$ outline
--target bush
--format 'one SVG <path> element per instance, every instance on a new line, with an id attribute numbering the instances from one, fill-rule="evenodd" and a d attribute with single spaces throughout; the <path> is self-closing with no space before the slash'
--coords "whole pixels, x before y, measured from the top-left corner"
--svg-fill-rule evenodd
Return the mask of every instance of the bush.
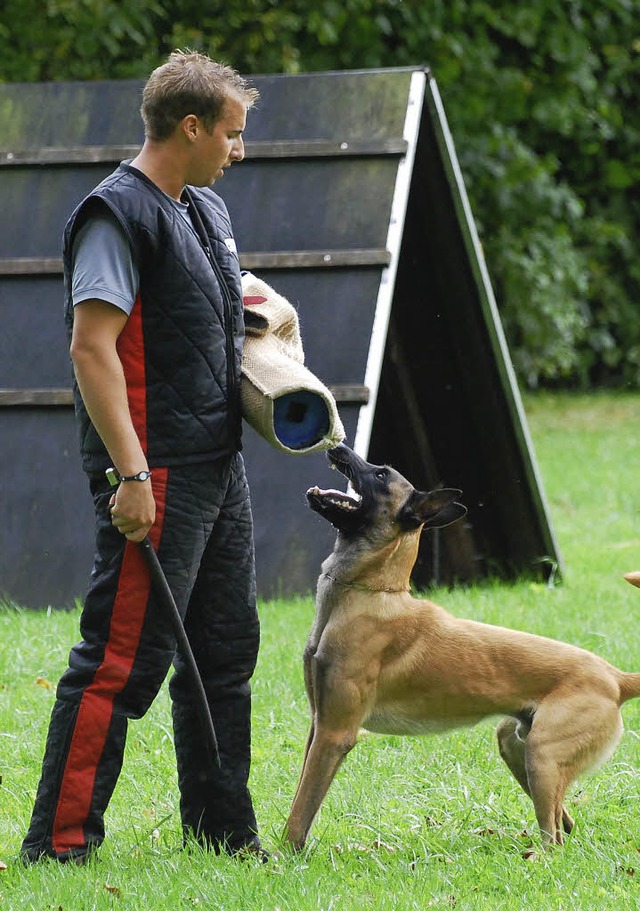
<path id="1" fill-rule="evenodd" d="M 205 4 L 191 0 L 145 0 L 137 5 L 95 0 L 7 0 L 0 26 L 0 80 L 142 77 L 175 46 L 196 48 L 225 59 L 246 74 L 429 64 L 442 92 L 517 372 L 525 385 L 640 385 L 640 264 L 635 248 L 640 226 L 640 0 L 524 0 L 516 5 L 510 0 L 316 0 L 230 0 Z"/>

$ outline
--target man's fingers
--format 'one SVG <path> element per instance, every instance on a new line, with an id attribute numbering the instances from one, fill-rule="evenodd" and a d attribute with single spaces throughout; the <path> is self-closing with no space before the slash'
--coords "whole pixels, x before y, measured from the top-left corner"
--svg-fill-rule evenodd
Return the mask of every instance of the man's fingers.
<path id="1" fill-rule="evenodd" d="M 139 521 L 120 516 L 112 512 L 112 524 L 116 529 L 129 538 L 132 535 L 140 535 L 139 540 L 142 540 L 151 526 L 146 523 L 141 525 Z"/>
<path id="2" fill-rule="evenodd" d="M 119 526 L 114 524 L 115 526 L 120 533 L 133 542 L 138 543 L 142 541 L 146 535 L 150 527 L 146 525 L 141 527 L 137 525 L 129 525 L 123 524 Z"/>
<path id="3" fill-rule="evenodd" d="M 143 540 L 145 536 L 151 527 L 152 523 L 146 523 L 140 524 L 139 520 L 118 516 L 112 507 L 112 525 L 129 540 L 138 543 Z"/>

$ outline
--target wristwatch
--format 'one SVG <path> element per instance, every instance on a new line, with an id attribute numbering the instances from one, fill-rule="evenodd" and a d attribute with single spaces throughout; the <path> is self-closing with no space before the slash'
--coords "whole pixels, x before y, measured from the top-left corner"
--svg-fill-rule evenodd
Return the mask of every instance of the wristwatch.
<path id="1" fill-rule="evenodd" d="M 152 474 L 150 470 L 143 470 L 131 476 L 121 476 L 115 468 L 112 467 L 107 469 L 105 473 L 111 486 L 116 486 L 121 482 L 129 482 L 134 481 L 143 482 L 149 479 Z"/>
<path id="2" fill-rule="evenodd" d="M 138 481 L 142 482 L 148 480 L 151 476 L 151 470 L 143 470 L 134 475 L 128 476 L 120 476 L 120 482 Z"/>

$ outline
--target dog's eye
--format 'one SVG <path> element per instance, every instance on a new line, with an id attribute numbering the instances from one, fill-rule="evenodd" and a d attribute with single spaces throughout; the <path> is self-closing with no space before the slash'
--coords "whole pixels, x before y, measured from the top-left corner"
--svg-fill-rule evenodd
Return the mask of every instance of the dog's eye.
<path id="1" fill-rule="evenodd" d="M 376 471 L 375 475 L 376 479 L 383 480 L 387 478 L 388 473 L 386 468 L 381 468 Z"/>

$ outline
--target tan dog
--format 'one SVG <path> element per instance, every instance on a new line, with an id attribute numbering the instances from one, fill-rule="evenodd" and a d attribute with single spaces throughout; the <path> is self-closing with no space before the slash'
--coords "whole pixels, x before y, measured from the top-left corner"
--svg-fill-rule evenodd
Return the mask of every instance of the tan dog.
<path id="1" fill-rule="evenodd" d="M 542 637 L 454 617 L 432 602 L 413 598 L 410 592 L 410 578 L 423 526 L 443 526 L 466 514 L 465 508 L 454 501 L 461 491 L 448 490 L 420 493 L 394 469 L 368 464 L 343 444 L 329 452 L 330 462 L 348 478 L 357 496 L 315 488 L 306 493 L 310 506 L 339 529 L 334 550 L 323 563 L 317 590 L 317 612 L 304 655 L 305 682 L 311 710 L 311 726 L 306 745 L 301 776 L 284 835 L 296 850 L 301 848 L 341 761 L 354 746 L 361 726 L 375 732 L 416 735 L 474 723 L 490 715 L 504 715 L 497 729 L 500 754 L 522 788 L 531 797 L 545 844 L 561 844 L 574 823 L 563 805 L 566 788 L 580 773 L 610 758 L 623 732 L 620 704 L 640 694 L 640 674 L 626 674 L 586 650 Z"/>

